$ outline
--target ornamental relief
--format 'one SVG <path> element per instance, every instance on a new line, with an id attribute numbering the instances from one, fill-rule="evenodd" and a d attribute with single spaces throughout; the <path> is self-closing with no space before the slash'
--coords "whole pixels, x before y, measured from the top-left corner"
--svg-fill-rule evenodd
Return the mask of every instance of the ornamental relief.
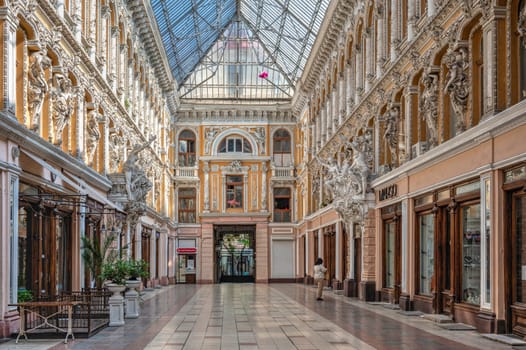
<path id="1" fill-rule="evenodd" d="M 445 58 L 445 63 L 448 69 L 448 71 L 444 88 L 444 93 L 450 94 L 449 95 L 455 117 L 456 123 L 455 125 L 457 133 L 465 131 L 466 127 L 464 119 L 467 106 L 470 88 L 469 87 L 468 77 L 469 59 L 468 49 L 464 47 L 461 47 L 456 50 L 448 53 Z"/>

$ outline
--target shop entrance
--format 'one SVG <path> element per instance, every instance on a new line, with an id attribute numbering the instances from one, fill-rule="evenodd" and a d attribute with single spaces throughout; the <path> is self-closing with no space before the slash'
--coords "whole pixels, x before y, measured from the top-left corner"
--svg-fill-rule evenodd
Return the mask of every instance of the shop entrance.
<path id="1" fill-rule="evenodd" d="M 432 283 L 436 283 L 436 286 L 432 286 L 432 288 L 436 288 L 437 292 L 434 308 L 435 313 L 450 315 L 452 314 L 452 303 L 453 301 L 451 289 L 451 271 L 452 249 L 451 224 L 450 214 L 447 206 L 439 207 L 437 218 L 436 229 L 437 235 L 435 240 L 436 244 L 435 254 L 437 258 L 436 261 L 435 272 L 436 278 L 432 278 Z"/>
<path id="2" fill-rule="evenodd" d="M 522 187 L 512 193 L 508 192 L 508 204 L 511 208 L 508 236 L 508 244 L 507 248 L 509 259 L 506 259 L 508 264 L 507 268 L 508 294 L 508 298 L 507 302 L 508 306 L 507 324 L 508 332 L 522 337 L 526 337 L 526 223 L 526 195 Z"/>
<path id="3" fill-rule="evenodd" d="M 214 227 L 215 253 L 216 259 L 215 270 L 216 282 L 255 282 L 255 259 L 254 255 L 255 245 L 255 226 L 251 225 L 219 225 Z"/>

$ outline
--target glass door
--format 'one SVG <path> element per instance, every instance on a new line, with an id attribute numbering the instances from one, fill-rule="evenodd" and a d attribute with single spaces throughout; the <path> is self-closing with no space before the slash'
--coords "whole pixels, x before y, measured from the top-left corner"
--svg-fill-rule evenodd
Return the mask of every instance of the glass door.
<path id="1" fill-rule="evenodd" d="M 236 232 L 228 233 L 224 232 L 218 234 L 218 238 L 216 241 L 216 254 L 217 278 L 219 282 L 254 282 L 254 269 L 255 265 L 254 252 L 254 234 L 251 232 Z"/>
<path id="2" fill-rule="evenodd" d="M 526 337 L 526 194 L 521 190 L 513 194 L 512 199 L 512 212 L 511 233 L 509 251 L 511 251 L 511 256 L 509 269 L 510 271 L 510 308 L 508 314 L 512 317 L 508 317 L 509 323 L 509 327 L 513 333 L 521 337 Z"/>

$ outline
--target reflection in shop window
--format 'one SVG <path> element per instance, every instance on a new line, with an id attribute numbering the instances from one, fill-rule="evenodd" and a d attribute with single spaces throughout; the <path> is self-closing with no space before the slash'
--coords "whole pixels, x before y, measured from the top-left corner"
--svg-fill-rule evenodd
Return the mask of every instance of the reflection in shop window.
<path id="1" fill-rule="evenodd" d="M 180 188 L 178 192 L 178 215 L 180 223 L 196 223 L 196 190 L 193 188 Z"/>
<path id="2" fill-rule="evenodd" d="M 419 216 L 420 244 L 420 294 L 430 295 L 433 287 L 432 283 L 434 276 L 434 214 L 428 214 Z"/>
<path id="3" fill-rule="evenodd" d="M 394 288 L 395 274 L 395 233 L 396 225 L 393 221 L 385 224 L 385 257 L 386 261 L 385 266 L 385 275 L 384 277 L 385 283 L 384 287 L 389 288 Z"/>
<path id="4" fill-rule="evenodd" d="M 461 212 L 462 234 L 462 301 L 467 303 L 480 305 L 481 271 L 481 242 L 480 219 L 480 203 L 463 207 Z"/>
<path id="5" fill-rule="evenodd" d="M 241 175 L 234 176 L 226 176 L 226 208 L 243 208 L 243 180 Z"/>

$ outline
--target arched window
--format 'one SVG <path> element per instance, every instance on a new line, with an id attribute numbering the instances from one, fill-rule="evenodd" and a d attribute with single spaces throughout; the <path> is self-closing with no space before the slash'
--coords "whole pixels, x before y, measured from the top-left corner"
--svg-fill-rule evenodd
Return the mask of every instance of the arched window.
<path id="1" fill-rule="evenodd" d="M 241 136 L 237 135 L 233 135 L 227 137 L 220 142 L 218 149 L 218 153 L 252 153 L 252 148 L 250 142 Z"/>
<path id="2" fill-rule="evenodd" d="M 196 161 L 195 144 L 195 135 L 192 131 L 188 130 L 183 130 L 179 136 L 179 141 L 178 156 L 179 166 L 194 166 Z"/>
<path id="3" fill-rule="evenodd" d="M 287 130 L 283 129 L 279 129 L 274 133 L 273 140 L 273 160 L 276 166 L 287 166 L 291 165 L 292 161 L 291 152 L 291 139 L 290 134 Z"/>

